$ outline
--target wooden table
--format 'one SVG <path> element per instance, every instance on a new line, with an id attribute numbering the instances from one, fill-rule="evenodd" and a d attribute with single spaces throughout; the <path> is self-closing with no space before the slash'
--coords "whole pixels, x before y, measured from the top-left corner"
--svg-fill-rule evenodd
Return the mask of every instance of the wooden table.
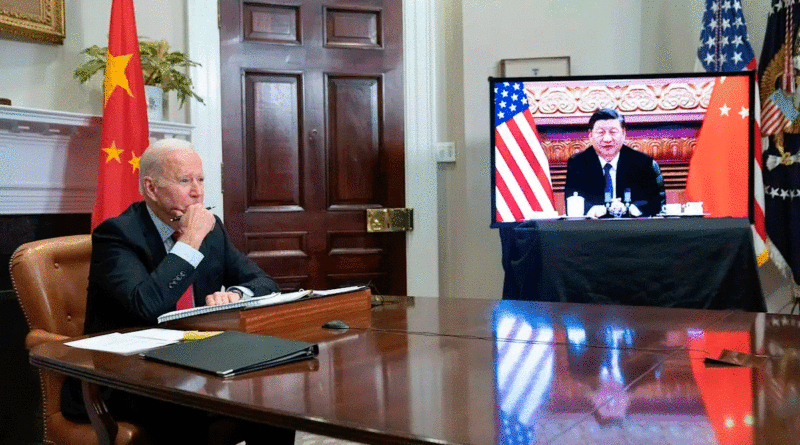
<path id="1" fill-rule="evenodd" d="M 317 342 L 321 349 L 318 358 L 228 379 L 219 378 L 127 356 L 71 348 L 60 343 L 46 343 L 31 351 L 30 363 L 98 384 L 245 419 L 363 443 L 498 444 L 537 443 L 580 444 L 597 443 L 719 444 L 789 444 L 800 438 L 800 334 L 800 317 L 744 312 L 515 301 L 386 297 L 380 307 L 343 317 L 352 327 L 346 331 L 327 331 L 317 324 L 299 324 L 282 337 Z M 771 356 L 759 367 L 709 367 L 703 358 L 717 357 L 723 349 Z"/>

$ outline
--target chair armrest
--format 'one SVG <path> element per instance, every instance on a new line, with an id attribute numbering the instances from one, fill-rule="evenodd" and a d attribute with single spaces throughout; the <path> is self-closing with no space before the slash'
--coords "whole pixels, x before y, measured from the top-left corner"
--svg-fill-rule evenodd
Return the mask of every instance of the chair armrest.
<path id="1" fill-rule="evenodd" d="M 27 335 L 25 339 L 25 346 L 27 350 L 31 350 L 34 347 L 40 344 L 52 341 L 60 341 L 70 339 L 71 337 L 63 335 L 53 333 L 40 329 L 32 329 Z"/>

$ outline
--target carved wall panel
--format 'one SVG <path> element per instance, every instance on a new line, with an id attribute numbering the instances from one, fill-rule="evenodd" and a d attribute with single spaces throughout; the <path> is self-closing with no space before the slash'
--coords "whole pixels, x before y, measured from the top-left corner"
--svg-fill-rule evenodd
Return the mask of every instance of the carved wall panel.
<path id="1" fill-rule="evenodd" d="M 649 116 L 691 112 L 704 114 L 708 106 L 714 84 L 713 80 L 693 80 L 677 83 L 655 83 L 651 85 L 616 85 L 611 82 L 598 83 L 594 85 L 583 83 L 579 86 L 557 86 L 528 83 L 525 89 L 534 118 L 545 117 L 564 117 L 574 121 L 575 117 L 583 118 L 585 123 L 598 108 L 613 108 L 624 114 L 629 121 L 629 116 Z M 679 120 L 681 116 L 670 116 Z"/>

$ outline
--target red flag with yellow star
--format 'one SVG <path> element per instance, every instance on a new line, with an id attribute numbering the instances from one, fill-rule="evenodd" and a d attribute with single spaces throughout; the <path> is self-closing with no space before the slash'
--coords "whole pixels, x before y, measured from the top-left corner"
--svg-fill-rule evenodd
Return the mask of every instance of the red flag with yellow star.
<path id="1" fill-rule="evenodd" d="M 107 60 L 105 69 L 103 121 L 99 161 L 97 196 L 92 216 L 92 229 L 107 218 L 117 216 L 132 203 L 142 199 L 138 187 L 139 159 L 149 143 L 149 134 L 146 103 L 133 4 L 133 0 L 112 0 Z"/>

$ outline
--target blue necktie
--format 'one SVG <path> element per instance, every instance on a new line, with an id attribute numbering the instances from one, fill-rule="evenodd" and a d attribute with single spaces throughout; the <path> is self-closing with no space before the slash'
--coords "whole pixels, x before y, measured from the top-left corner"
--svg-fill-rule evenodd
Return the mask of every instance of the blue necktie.
<path id="1" fill-rule="evenodd" d="M 611 176 L 610 171 L 612 167 L 610 163 L 606 163 L 603 168 L 604 169 L 605 187 L 604 193 L 606 197 L 611 197 L 612 200 L 614 195 L 613 192 L 613 185 Z"/>

